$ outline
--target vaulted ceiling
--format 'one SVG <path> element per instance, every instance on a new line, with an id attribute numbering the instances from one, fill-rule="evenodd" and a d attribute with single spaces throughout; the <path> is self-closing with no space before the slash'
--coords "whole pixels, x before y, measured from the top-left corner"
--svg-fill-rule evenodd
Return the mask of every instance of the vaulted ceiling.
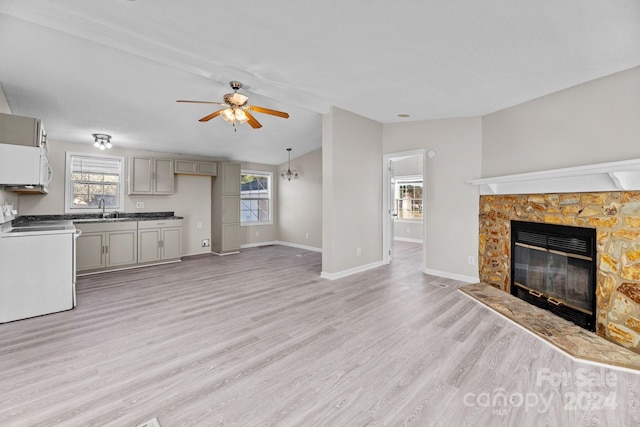
<path id="1" fill-rule="evenodd" d="M 277 165 L 286 161 L 286 147 L 292 147 L 294 156 L 320 148 L 322 115 L 333 105 L 383 123 L 482 115 L 594 79 L 640 65 L 640 3 L 636 0 L 587 1 L 583 0 L 458 0 L 413 0 L 391 1 L 369 0 L 328 0 L 312 2 L 289 0 L 226 2 L 206 0 L 0 0 L 0 82 L 13 113 L 42 118 L 51 139 L 90 144 L 92 132 L 112 134 L 114 146 L 207 156 Z M 202 124 L 198 119 L 218 109 L 216 105 L 175 103 L 177 99 L 221 101 L 232 79 L 242 82 L 250 104 L 288 112 L 290 119 L 254 114 L 264 127 L 255 130 L 245 124 L 235 128 L 218 118 Z"/>

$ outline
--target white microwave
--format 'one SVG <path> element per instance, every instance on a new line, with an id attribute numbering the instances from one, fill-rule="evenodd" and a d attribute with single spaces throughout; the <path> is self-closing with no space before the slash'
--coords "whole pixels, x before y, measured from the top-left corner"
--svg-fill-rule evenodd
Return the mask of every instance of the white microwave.
<path id="1" fill-rule="evenodd" d="M 48 161 L 46 144 L 39 147 L 9 144 L 0 144 L 0 186 L 5 186 L 5 190 L 14 191 L 24 193 L 47 193 L 46 188 L 52 179 L 52 171 Z"/>

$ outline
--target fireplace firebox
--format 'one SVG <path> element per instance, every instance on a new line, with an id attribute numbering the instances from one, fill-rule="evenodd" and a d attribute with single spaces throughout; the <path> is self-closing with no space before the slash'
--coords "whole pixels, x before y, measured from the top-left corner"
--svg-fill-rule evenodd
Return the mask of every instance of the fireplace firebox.
<path id="1" fill-rule="evenodd" d="M 596 268 L 596 229 L 519 221 L 511 221 L 511 294 L 541 308 L 548 310 L 588 330 L 594 331 L 596 318 L 595 295 Z"/>

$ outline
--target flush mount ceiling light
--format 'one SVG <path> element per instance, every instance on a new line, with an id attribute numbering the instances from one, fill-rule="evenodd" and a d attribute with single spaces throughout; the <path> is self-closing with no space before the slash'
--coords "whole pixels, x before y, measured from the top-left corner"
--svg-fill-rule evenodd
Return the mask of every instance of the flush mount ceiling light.
<path id="1" fill-rule="evenodd" d="M 295 170 L 291 170 L 290 160 L 290 156 L 292 148 L 287 148 L 289 160 L 288 161 L 288 168 L 287 170 L 282 172 L 281 174 L 281 178 L 284 179 L 288 179 L 286 180 L 291 181 L 291 179 L 299 179 L 299 175 L 297 171 Z"/>
<path id="2" fill-rule="evenodd" d="M 101 149 L 99 150 L 104 150 L 107 148 L 111 148 L 112 146 L 111 141 L 110 143 L 111 136 L 106 134 L 103 134 L 96 133 L 92 134 L 94 138 L 94 145 L 95 147 Z"/>

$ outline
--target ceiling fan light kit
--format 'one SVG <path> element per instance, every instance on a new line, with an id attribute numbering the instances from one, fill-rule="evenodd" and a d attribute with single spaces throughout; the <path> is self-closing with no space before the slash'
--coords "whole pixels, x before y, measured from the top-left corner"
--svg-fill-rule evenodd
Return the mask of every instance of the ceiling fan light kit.
<path id="1" fill-rule="evenodd" d="M 286 179 L 291 182 L 291 179 L 299 179 L 299 175 L 297 171 L 291 169 L 290 158 L 292 148 L 287 148 L 289 160 L 288 161 L 288 168 L 286 171 L 282 171 L 281 176 L 282 179 Z"/>
<path id="2" fill-rule="evenodd" d="M 252 111 L 284 118 L 289 118 L 288 113 L 257 106 L 247 105 L 248 99 L 246 95 L 236 92 L 242 87 L 242 83 L 235 81 L 231 81 L 230 86 L 235 92 L 226 94 L 223 97 L 224 103 L 205 101 L 177 100 L 177 102 L 195 103 L 214 104 L 226 107 L 199 119 L 200 122 L 206 122 L 220 115 L 226 122 L 230 123 L 235 127 L 236 123 L 240 124 L 249 123 L 250 126 L 255 129 L 262 127 L 262 126 L 249 111 Z"/>

